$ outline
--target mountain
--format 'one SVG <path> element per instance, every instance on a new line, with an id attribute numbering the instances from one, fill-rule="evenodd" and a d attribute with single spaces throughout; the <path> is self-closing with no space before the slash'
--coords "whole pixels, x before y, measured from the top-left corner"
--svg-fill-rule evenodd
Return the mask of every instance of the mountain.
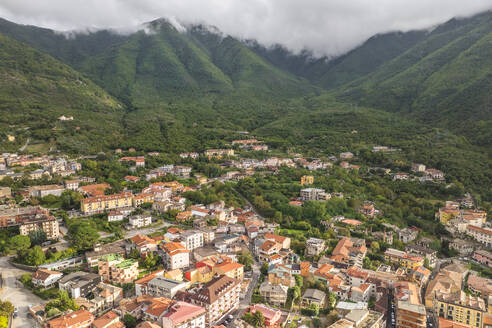
<path id="1" fill-rule="evenodd" d="M 378 67 L 400 55 L 425 38 L 427 31 L 411 31 L 406 33 L 400 32 L 394 32 L 373 36 L 362 44 L 346 54 L 333 58 L 326 57 L 316 58 L 308 51 L 304 51 L 296 55 L 281 46 L 265 47 L 253 41 L 248 42 L 250 48 L 277 67 L 280 67 L 294 74 L 305 77 L 313 83 L 327 89 L 332 89 L 362 77 L 376 70 Z"/>
<path id="2" fill-rule="evenodd" d="M 59 140 L 69 148 L 76 139 L 81 142 L 86 142 L 88 146 L 96 144 L 99 137 L 109 132 L 103 128 L 102 122 L 108 121 L 107 126 L 117 128 L 117 116 L 121 111 L 122 107 L 116 100 L 95 84 L 68 66 L 43 53 L 0 33 L 0 76 L 0 110 L 2 114 L 0 118 L 0 125 L 2 134 L 9 134 L 17 137 L 17 143 L 11 144 L 1 144 L 11 150 L 25 140 L 25 129 L 33 129 L 33 137 L 45 140 L 53 138 L 63 130 L 67 132 Z M 61 126 L 56 125 L 57 117 L 62 115 L 74 116 L 74 121 Z M 82 137 L 73 138 L 74 134 Z"/>
<path id="3" fill-rule="evenodd" d="M 488 145 L 492 144 L 492 13 L 488 12 L 470 18 L 462 19 L 453 19 L 435 29 L 422 40 L 399 56 L 385 63 L 366 76 L 340 87 L 336 92 L 339 100 L 351 102 L 355 101 L 367 106 L 405 114 L 435 125 L 443 126 L 469 137 L 479 144 Z"/>
<path id="4" fill-rule="evenodd" d="M 250 95 L 253 91 L 257 97 L 288 97 L 301 95 L 317 90 L 308 81 L 273 66 L 237 40 L 201 26 L 190 26 L 186 32 L 180 31 L 163 18 L 146 24 L 142 30 L 125 35 L 109 31 L 102 31 L 86 34 L 77 33 L 67 37 L 50 30 L 15 24 L 4 20 L 0 21 L 0 32 L 5 33 L 14 38 L 47 53 L 79 70 L 119 99 L 132 106 L 139 107 L 160 103 L 165 104 L 171 99 L 207 97 L 216 95 L 245 94 Z"/>

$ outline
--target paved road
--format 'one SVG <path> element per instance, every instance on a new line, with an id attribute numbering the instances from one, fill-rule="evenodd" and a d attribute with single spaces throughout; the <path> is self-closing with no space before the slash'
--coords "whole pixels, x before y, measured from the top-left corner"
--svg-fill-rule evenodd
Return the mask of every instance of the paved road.
<path id="1" fill-rule="evenodd" d="M 13 320 L 12 328 L 26 328 L 37 327 L 36 323 L 33 319 L 27 318 L 28 309 L 28 305 L 38 305 L 43 303 L 44 301 L 23 287 L 17 280 L 25 271 L 16 268 L 10 265 L 8 261 L 8 257 L 0 257 L 0 268 L 3 278 L 3 287 L 0 293 L 0 299 L 10 301 L 18 310 L 18 317 Z"/>
<path id="2" fill-rule="evenodd" d="M 20 153 L 21 152 L 25 150 L 29 144 L 30 140 L 30 138 L 27 138 L 26 142 L 23 146 L 19 148 Z"/>

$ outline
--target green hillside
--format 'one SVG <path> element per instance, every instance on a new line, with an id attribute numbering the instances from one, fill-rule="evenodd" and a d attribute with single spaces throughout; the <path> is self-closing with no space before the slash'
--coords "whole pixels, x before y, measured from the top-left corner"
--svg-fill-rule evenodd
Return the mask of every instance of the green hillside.
<path id="1" fill-rule="evenodd" d="M 402 112 L 430 123 L 449 128 L 470 138 L 480 144 L 492 144 L 492 133 L 490 129 L 492 117 L 492 109 L 490 105 L 492 86 L 491 81 L 492 59 L 492 13 L 485 13 L 469 19 L 453 20 L 437 28 L 423 40 L 395 59 L 386 63 L 369 75 L 340 88 L 337 92 L 339 99 L 347 101 L 357 101 L 364 105 L 396 112 Z"/>
<path id="2" fill-rule="evenodd" d="M 97 145 L 98 138 L 109 133 L 114 137 L 118 136 L 118 127 L 117 118 L 121 110 L 121 106 L 118 102 L 99 87 L 68 66 L 40 52 L 0 34 L 0 76 L 0 107 L 1 146 L 11 150 L 21 145 L 29 136 L 34 142 L 39 141 L 48 142 L 52 139 L 57 139 L 68 148 L 79 142 L 86 147 L 92 149 L 102 148 L 103 144 Z M 72 115 L 74 120 L 63 125 L 56 122 L 59 115 Z M 16 136 L 16 143 L 8 143 L 4 140 L 7 134 Z M 113 127 L 109 130 L 102 128 L 105 126 Z"/>

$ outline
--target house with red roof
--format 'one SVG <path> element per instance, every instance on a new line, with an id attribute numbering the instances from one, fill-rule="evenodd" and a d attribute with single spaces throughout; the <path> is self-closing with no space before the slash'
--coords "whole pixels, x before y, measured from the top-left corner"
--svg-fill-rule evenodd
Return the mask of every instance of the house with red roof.
<path id="1" fill-rule="evenodd" d="M 258 311 L 262 313 L 265 319 L 264 323 L 264 327 L 280 327 L 281 322 L 280 321 L 282 313 L 281 311 L 277 309 L 271 308 L 263 304 L 256 304 L 252 306 L 250 306 L 247 311 L 254 314 Z"/>
<path id="2" fill-rule="evenodd" d="M 115 313 L 116 312 L 110 311 L 101 316 L 95 320 L 94 321 L 92 325 L 92 328 L 123 328 L 126 326 L 120 321 L 120 317 Z"/>
<path id="3" fill-rule="evenodd" d="M 192 327 L 196 328 L 205 327 L 205 315 L 206 311 L 203 307 L 196 305 L 191 304 L 186 302 L 179 301 L 172 304 L 162 318 L 162 328 L 185 328 Z"/>

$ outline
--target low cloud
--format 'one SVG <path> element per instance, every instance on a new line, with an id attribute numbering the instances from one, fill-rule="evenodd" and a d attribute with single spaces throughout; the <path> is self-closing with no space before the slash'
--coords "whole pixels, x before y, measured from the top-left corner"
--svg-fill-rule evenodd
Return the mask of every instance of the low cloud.
<path id="1" fill-rule="evenodd" d="M 454 17 L 470 16 L 479 12 L 492 9 L 491 0 L 360 0 L 179 0 L 45 0 L 41 1 L 23 0 L 2 0 L 0 4 L 0 17 L 19 23 L 36 25 L 63 31 L 71 30 L 92 31 L 96 29 L 109 28 L 129 31 L 143 23 L 163 16 L 180 28 L 181 22 L 186 24 L 203 23 L 215 26 L 225 33 L 244 39 L 255 39 L 265 45 L 280 44 L 295 52 L 308 49 L 319 55 L 337 55 L 348 51 L 375 34 L 399 30 L 404 31 L 428 28 Z"/>

